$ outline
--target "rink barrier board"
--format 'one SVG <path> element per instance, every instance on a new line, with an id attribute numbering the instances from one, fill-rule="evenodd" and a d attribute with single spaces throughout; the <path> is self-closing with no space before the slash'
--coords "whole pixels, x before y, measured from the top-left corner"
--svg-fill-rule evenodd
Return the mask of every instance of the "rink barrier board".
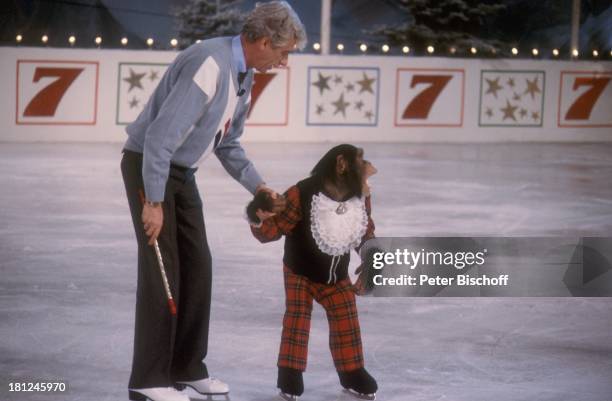
<path id="1" fill-rule="evenodd" d="M 612 141 L 612 61 L 581 61 L 455 58 L 392 56 L 328 56 L 295 54 L 290 57 L 290 68 L 255 76 L 258 88 L 252 92 L 251 108 L 243 140 L 247 142 L 574 142 Z M 2 47 L 0 65 L 3 91 L 1 97 L 2 128 L 0 142 L 122 142 L 125 138 L 125 126 L 138 115 L 177 52 L 88 49 L 70 49 Z"/>

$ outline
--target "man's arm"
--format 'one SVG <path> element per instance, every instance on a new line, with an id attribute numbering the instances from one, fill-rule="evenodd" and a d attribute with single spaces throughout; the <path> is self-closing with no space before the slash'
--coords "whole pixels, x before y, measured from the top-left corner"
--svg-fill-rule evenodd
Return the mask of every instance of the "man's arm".
<path id="1" fill-rule="evenodd" d="M 265 183 L 246 154 L 239 141 L 244 129 L 244 125 L 251 101 L 245 101 L 242 105 L 236 119 L 233 121 L 227 138 L 221 142 L 215 150 L 216 155 L 225 169 L 233 178 L 239 182 L 250 192 L 254 195 L 259 186 Z"/>
<path id="2" fill-rule="evenodd" d="M 171 158 L 179 145 L 189 133 L 193 125 L 200 117 L 205 104 L 213 97 L 216 90 L 219 69 L 213 58 L 209 56 L 202 62 L 197 56 L 183 61 L 180 55 L 169 74 L 176 73 L 177 77 L 168 76 L 169 82 L 175 82 L 164 100 L 156 117 L 147 129 L 144 142 L 142 171 L 146 201 L 144 205 L 141 218 L 144 228 L 149 239 L 149 244 L 153 245 L 162 229 L 163 221 L 163 210 L 160 204 L 154 204 L 164 200 L 165 190 L 169 172 Z"/>
<path id="3" fill-rule="evenodd" d="M 189 133 L 192 127 L 201 116 L 206 104 L 215 94 L 219 72 L 219 67 L 210 55 L 202 62 L 198 57 L 193 57 L 184 61 L 184 65 L 177 67 L 178 73 L 173 86 L 160 108 L 155 119 L 151 123 L 147 129 L 144 145 L 143 176 L 146 197 L 148 201 L 157 202 L 163 201 L 166 183 L 168 178 L 170 161 L 175 151 Z"/>

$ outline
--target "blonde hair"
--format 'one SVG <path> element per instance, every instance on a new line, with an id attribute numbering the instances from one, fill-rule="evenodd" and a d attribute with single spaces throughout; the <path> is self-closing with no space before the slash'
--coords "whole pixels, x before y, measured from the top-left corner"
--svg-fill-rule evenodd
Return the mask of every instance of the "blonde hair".
<path id="1" fill-rule="evenodd" d="M 298 15 L 286 1 L 272 1 L 264 3 L 257 3 L 255 7 L 247 17 L 241 32 L 249 42 L 253 42 L 263 37 L 269 37 L 273 47 L 280 47 L 285 46 L 293 40 L 296 40 L 296 45 L 300 50 L 305 47 L 307 40 L 305 29 Z"/>

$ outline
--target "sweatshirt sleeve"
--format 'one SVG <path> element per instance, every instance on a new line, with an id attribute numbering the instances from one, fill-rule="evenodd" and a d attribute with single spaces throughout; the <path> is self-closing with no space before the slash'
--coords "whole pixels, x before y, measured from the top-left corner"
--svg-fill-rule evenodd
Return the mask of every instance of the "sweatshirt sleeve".
<path id="1" fill-rule="evenodd" d="M 175 73 L 176 77 L 170 77 L 171 87 L 168 94 L 164 100 L 156 117 L 147 129 L 144 142 L 143 177 L 146 195 L 147 199 L 151 201 L 163 201 L 166 184 L 168 177 L 171 158 L 182 141 L 189 133 L 195 123 L 202 115 L 205 106 L 214 95 L 216 90 L 219 73 L 219 67 L 213 57 L 209 56 L 203 60 L 199 57 L 192 55 L 173 66 L 170 74 Z"/>
<path id="2" fill-rule="evenodd" d="M 222 142 L 215 150 L 215 154 L 225 169 L 233 178 L 239 182 L 250 192 L 254 194 L 258 185 L 264 182 L 252 163 L 247 156 L 239 141 L 244 129 L 244 126 L 250 105 L 250 92 L 249 99 L 242 104 L 236 118 L 232 123 L 228 138 Z"/>

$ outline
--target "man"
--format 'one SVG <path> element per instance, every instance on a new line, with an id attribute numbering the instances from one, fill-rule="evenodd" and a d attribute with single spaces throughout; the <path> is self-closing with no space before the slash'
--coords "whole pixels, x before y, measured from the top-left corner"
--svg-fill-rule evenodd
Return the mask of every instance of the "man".
<path id="1" fill-rule="evenodd" d="M 211 378 L 203 361 L 207 353 L 211 282 L 211 257 L 207 242 L 201 201 L 194 177 L 196 166 L 211 153 L 215 153 L 228 173 L 252 193 L 266 191 L 273 194 L 275 212 L 284 209 L 284 199 L 268 188 L 246 155 L 239 142 L 248 110 L 254 69 L 262 73 L 272 68 L 287 66 L 289 52 L 305 45 L 306 35 L 299 17 L 285 1 L 273 1 L 257 5 L 248 16 L 240 36 L 209 39 L 194 45 L 179 54 L 167 71 L 141 114 L 126 130 L 128 135 L 121 166 L 131 213 L 138 243 L 138 274 L 134 352 L 129 391 L 130 400 L 189 401 L 188 397 L 177 390 L 188 386 L 202 394 L 228 394 L 229 386 L 219 380 Z M 177 306 L 176 316 L 168 312 L 168 303 L 153 244 L 157 241 L 161 250 L 170 290 Z"/>

